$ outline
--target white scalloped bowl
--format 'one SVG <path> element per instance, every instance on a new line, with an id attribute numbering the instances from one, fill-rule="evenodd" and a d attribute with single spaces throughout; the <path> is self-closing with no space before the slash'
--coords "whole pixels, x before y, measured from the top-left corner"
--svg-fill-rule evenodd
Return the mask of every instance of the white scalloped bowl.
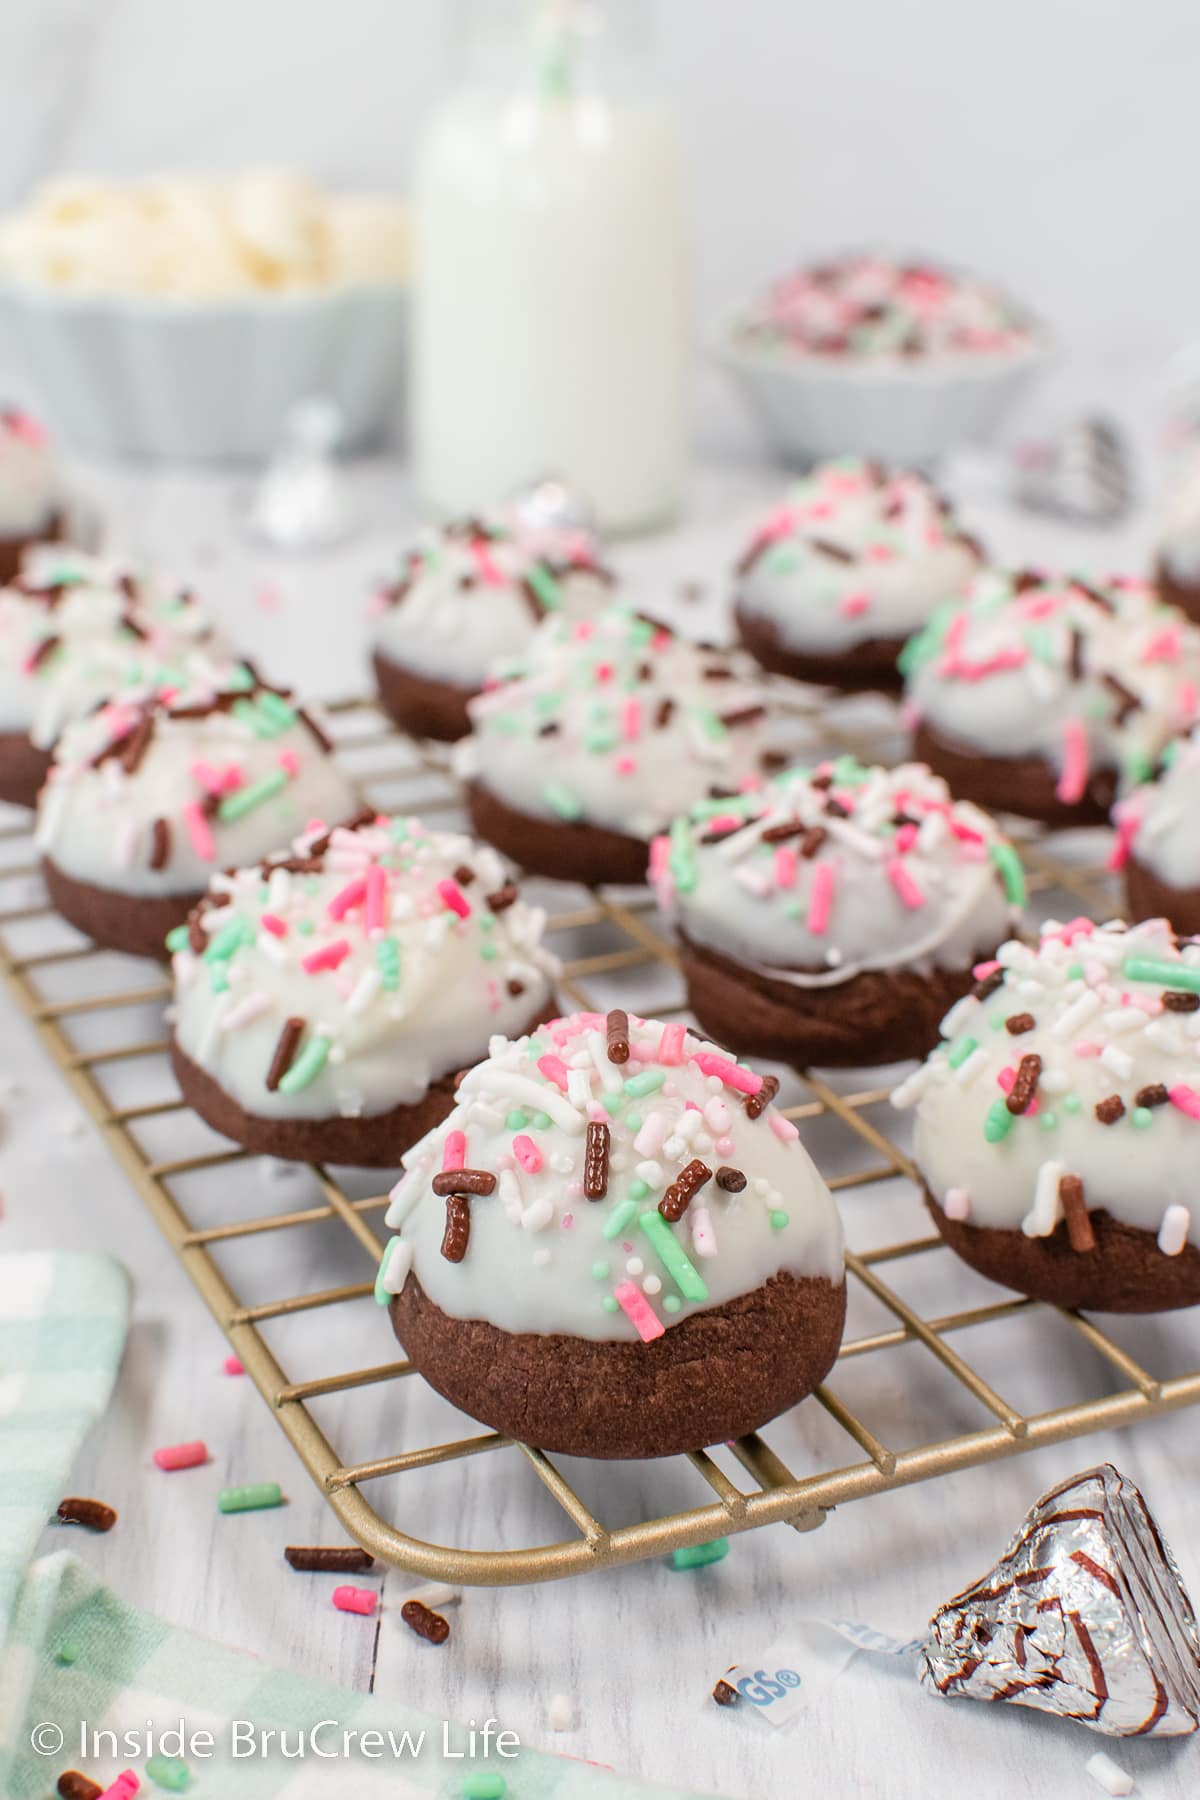
<path id="1" fill-rule="evenodd" d="M 408 288 L 399 284 L 245 295 L 212 301 L 73 291 L 8 281 L 0 287 L 0 324 L 7 360 L 29 382 L 40 413 L 70 448 L 95 456 L 190 462 L 259 461 L 278 445 L 285 415 L 296 402 L 317 394 L 335 401 L 343 418 L 342 448 L 357 450 L 385 441 L 398 423 L 403 394 L 408 328 Z"/>
<path id="2" fill-rule="evenodd" d="M 819 459 L 846 454 L 866 455 L 891 464 L 929 465 L 962 446 L 987 441 L 1043 370 L 1052 355 L 1048 338 L 1041 333 L 1027 348 L 993 354 L 960 353 L 908 359 L 805 358 L 784 350 L 751 348 L 727 332 L 717 352 L 721 361 L 739 383 L 779 462 L 801 468 Z"/>

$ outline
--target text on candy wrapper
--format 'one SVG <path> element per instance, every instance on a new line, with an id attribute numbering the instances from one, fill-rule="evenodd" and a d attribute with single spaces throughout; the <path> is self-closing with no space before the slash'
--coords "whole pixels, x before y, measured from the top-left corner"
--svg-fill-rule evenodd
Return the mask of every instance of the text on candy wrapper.
<path id="1" fill-rule="evenodd" d="M 789 1668 L 777 1670 L 773 1678 L 761 1669 L 755 1671 L 753 1675 L 740 1678 L 735 1684 L 739 1693 L 753 1704 L 761 1708 L 769 1707 L 802 1685 L 802 1676 L 797 1672 Z"/>

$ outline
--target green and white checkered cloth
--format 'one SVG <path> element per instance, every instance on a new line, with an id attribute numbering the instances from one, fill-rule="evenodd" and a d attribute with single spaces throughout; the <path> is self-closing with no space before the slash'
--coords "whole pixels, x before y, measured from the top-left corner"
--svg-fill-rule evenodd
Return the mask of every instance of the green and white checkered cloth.
<path id="1" fill-rule="evenodd" d="M 127 1767 L 141 1778 L 143 1793 L 160 1791 L 146 1776 L 144 1754 L 86 1764 L 79 1757 L 80 1720 L 101 1731 L 159 1731 L 185 1721 L 188 1730 L 212 1733 L 213 1754 L 188 1757 L 188 1792 L 231 1800 L 453 1800 L 463 1794 L 464 1773 L 502 1773 L 510 1800 L 666 1800 L 669 1793 L 576 1761 L 523 1748 L 515 1758 L 447 1762 L 441 1754 L 443 1723 L 387 1701 L 272 1669 L 259 1660 L 171 1626 L 124 1603 L 75 1557 L 63 1552 L 30 1562 L 43 1526 L 65 1491 L 73 1456 L 110 1397 L 130 1313 L 128 1278 L 116 1262 L 90 1254 L 0 1256 L 0 1792 L 6 1800 L 48 1800 L 61 1769 L 84 1766 L 94 1779 L 110 1783 Z M 284 1758 L 277 1736 L 267 1754 L 234 1756 L 273 1729 L 285 1732 L 291 1748 L 320 1721 L 335 1721 L 316 1740 L 327 1751 L 345 1731 L 381 1733 L 382 1755 Z M 62 1752 L 37 1755 L 29 1737 L 36 1724 L 64 1733 Z M 409 1749 L 395 1757 L 387 1734 L 408 1734 Z M 235 1744 L 234 1721 L 248 1726 Z M 674 1800 L 700 1800 L 673 1790 Z"/>

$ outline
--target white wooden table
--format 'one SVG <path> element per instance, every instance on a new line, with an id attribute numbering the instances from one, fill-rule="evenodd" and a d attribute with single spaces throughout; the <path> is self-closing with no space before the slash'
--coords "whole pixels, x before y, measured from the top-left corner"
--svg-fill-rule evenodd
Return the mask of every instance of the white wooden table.
<path id="1" fill-rule="evenodd" d="M 685 1575 L 653 1562 L 550 1586 L 465 1592 L 447 1648 L 433 1651 L 398 1622 L 398 1602 L 412 1584 L 390 1573 L 381 1626 L 331 1609 L 323 1587 L 286 1569 L 283 1544 L 339 1541 L 338 1529 L 248 1381 L 223 1376 L 224 1341 L 26 1024 L 0 993 L 0 1250 L 63 1245 L 111 1250 L 130 1268 L 136 1290 L 132 1331 L 113 1407 L 81 1457 L 73 1486 L 118 1506 L 123 1522 L 106 1538 L 70 1541 L 130 1601 L 303 1675 L 330 1678 L 454 1718 L 495 1716 L 523 1739 L 647 1777 L 749 1800 L 813 1793 L 825 1800 L 958 1800 L 964 1793 L 1045 1800 L 1095 1793 L 1083 1764 L 1100 1743 L 1083 1730 L 1013 1709 L 934 1701 L 892 1665 L 858 1657 L 815 1711 L 790 1731 L 772 1733 L 759 1718 L 720 1711 L 707 1695 L 728 1662 L 758 1656 L 802 1616 L 857 1617 L 904 1638 L 917 1632 L 937 1604 L 990 1565 L 1038 1492 L 1076 1470 L 1109 1457 L 1142 1485 L 1197 1594 L 1200 1590 L 1200 1419 L 1183 1413 L 1123 1434 L 1039 1453 L 844 1508 L 812 1535 L 776 1526 L 737 1538 L 725 1562 Z M 380 463 L 356 472 L 354 492 L 371 527 L 338 551 L 295 563 L 250 551 L 231 522 L 235 484 L 219 478 L 92 475 L 117 541 L 163 560 L 191 578 L 270 674 L 328 696 L 362 688 L 361 602 L 368 577 L 386 570 L 414 512 L 400 468 Z M 690 578 L 705 581 L 714 604 L 749 502 L 767 489 L 761 470 L 710 470 L 698 478 L 692 524 L 672 538 L 629 547 L 620 560 L 660 603 Z M 969 516 L 1003 555 L 1101 570 L 1145 556 L 1145 520 L 1118 534 L 1087 535 L 1015 514 L 982 483 L 968 482 Z M 1200 1751 L 1189 1743 L 1118 1746 L 1112 1751 L 1154 1800 L 1183 1800 L 1200 1785 Z M 1023 1403 L 1034 1404 L 1047 1380 L 1096 1385 L 1099 1369 L 1082 1344 L 1065 1340 L 1052 1373 L 1019 1336 L 1001 1377 Z M 946 1394 L 898 1379 L 884 1399 L 893 1442 L 945 1412 Z M 224 1518 L 214 1506 L 221 1485 L 278 1478 L 290 1499 L 286 1510 Z M 894 1193 L 857 1198 L 847 1228 L 856 1246 L 904 1233 Z M 150 1465 L 154 1446 L 202 1437 L 214 1453 L 207 1468 L 165 1477 Z M 1138 1327 L 1146 1356 L 1198 1326 L 1188 1317 Z M 554 1736 L 545 1723 L 549 1698 L 563 1690 L 577 1701 L 578 1729 Z M 824 1425 L 801 1412 L 795 1443 L 828 1454 Z M 288 1269 L 289 1278 L 317 1287 L 342 1277 L 325 1266 Z M 459 1528 L 453 1483 L 443 1485 L 447 1542 Z M 639 1490 L 628 1471 L 618 1480 L 622 1506 Z M 954 1399 L 959 1431 L 979 1422 Z"/>

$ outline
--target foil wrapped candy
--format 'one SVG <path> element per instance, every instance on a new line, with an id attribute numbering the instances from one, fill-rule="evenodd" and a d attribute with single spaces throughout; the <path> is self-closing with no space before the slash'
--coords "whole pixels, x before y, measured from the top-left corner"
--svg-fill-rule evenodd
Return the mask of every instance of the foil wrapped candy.
<path id="1" fill-rule="evenodd" d="M 1075 1477 L 1042 1496 L 994 1568 L 938 1610 L 922 1647 L 921 1682 L 944 1696 L 1008 1702 L 1077 1720 L 1109 1736 L 1179 1736 L 1194 1732 L 1200 1719 L 1200 1638 L 1192 1606 L 1172 1556 L 1135 1484 L 1107 1463 Z"/>

